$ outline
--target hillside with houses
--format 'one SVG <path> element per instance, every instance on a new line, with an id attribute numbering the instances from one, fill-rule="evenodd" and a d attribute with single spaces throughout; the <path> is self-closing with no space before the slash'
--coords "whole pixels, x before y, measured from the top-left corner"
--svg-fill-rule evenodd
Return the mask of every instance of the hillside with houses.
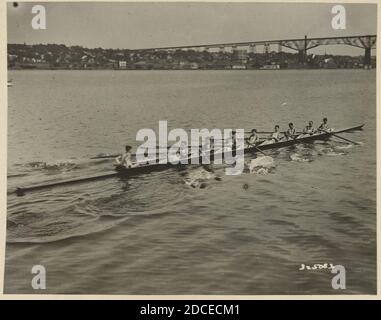
<path id="1" fill-rule="evenodd" d="M 297 53 L 281 52 L 252 53 L 242 49 L 237 49 L 230 52 L 212 52 L 205 50 L 175 50 L 171 51 L 161 50 L 154 51 L 121 49 L 85 48 L 81 46 L 68 46 L 61 44 L 38 44 L 31 45 L 25 44 L 8 44 L 8 69 L 108 69 L 131 70 L 160 70 L 187 69 L 191 70 L 204 69 L 285 69 L 308 68 L 364 68 L 364 56 L 332 55 L 328 54 L 320 55 L 311 54 L 307 55 L 304 63 L 299 62 Z M 372 56 L 372 67 L 376 67 L 376 59 Z"/>

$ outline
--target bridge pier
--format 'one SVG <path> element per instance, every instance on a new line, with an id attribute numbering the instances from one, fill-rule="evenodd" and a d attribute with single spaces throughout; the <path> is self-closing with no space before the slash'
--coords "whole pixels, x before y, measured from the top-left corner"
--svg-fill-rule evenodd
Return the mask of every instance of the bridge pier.
<path id="1" fill-rule="evenodd" d="M 298 62 L 302 64 L 304 64 L 305 60 L 305 50 L 303 49 L 299 49 L 298 52 Z"/>
<path id="2" fill-rule="evenodd" d="M 264 45 L 264 50 L 265 58 L 267 59 L 269 55 L 270 49 L 270 44 L 266 43 Z"/>
<path id="3" fill-rule="evenodd" d="M 370 69 L 371 67 L 371 48 L 369 47 L 370 48 L 365 48 L 364 63 L 364 67 Z"/>
<path id="4" fill-rule="evenodd" d="M 298 53 L 299 53 L 298 58 L 299 63 L 304 64 L 305 64 L 307 55 L 307 48 L 308 42 L 307 37 L 305 34 L 303 47 L 301 50 L 299 46 Z"/>

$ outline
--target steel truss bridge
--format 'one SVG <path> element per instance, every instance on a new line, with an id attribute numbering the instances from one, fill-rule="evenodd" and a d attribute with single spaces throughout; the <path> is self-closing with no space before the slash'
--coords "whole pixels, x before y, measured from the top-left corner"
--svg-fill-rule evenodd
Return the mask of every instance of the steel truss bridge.
<path id="1" fill-rule="evenodd" d="M 171 47 L 150 48 L 142 49 L 134 49 L 134 51 L 165 51 L 188 50 L 203 50 L 207 51 L 210 49 L 217 49 L 221 52 L 224 52 L 226 48 L 230 48 L 234 50 L 238 48 L 247 47 L 249 52 L 256 53 L 256 46 L 264 46 L 264 53 L 268 53 L 271 45 L 278 45 L 278 52 L 282 52 L 282 47 L 298 51 L 299 55 L 299 62 L 304 63 L 307 55 L 308 50 L 324 45 L 348 45 L 364 49 L 364 66 L 370 66 L 371 62 L 371 49 L 376 49 L 376 35 L 362 35 L 360 36 L 331 37 L 317 38 L 307 38 L 307 36 L 301 39 L 268 40 L 230 43 L 210 44 L 195 45 Z"/>

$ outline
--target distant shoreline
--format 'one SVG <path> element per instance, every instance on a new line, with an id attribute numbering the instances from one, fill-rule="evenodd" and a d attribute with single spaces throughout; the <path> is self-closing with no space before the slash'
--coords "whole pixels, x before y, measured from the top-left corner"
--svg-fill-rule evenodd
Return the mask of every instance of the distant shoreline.
<path id="1" fill-rule="evenodd" d="M 7 71 L 116 71 L 120 72 L 137 71 L 189 71 L 193 72 L 202 71 L 234 71 L 232 72 L 241 71 L 248 71 L 246 72 L 255 71 L 268 71 L 268 72 L 292 70 L 360 70 L 358 71 L 367 70 L 376 70 L 376 68 L 372 68 L 368 69 L 364 68 L 311 68 L 305 67 L 307 68 L 292 68 L 270 69 L 222 69 L 224 68 L 218 69 L 169 69 L 171 68 L 165 69 L 123 69 L 101 68 L 86 68 L 78 69 L 80 68 L 75 69 L 61 68 L 8 68 Z"/>
<path id="2" fill-rule="evenodd" d="M 172 51 L 150 51 L 140 50 L 134 51 L 126 49 L 105 49 L 99 48 L 89 49 L 78 46 L 68 47 L 64 45 L 50 44 L 44 45 L 8 44 L 7 51 L 7 62 L 8 70 L 22 69 L 53 70 L 173 70 L 274 70 L 301 69 L 362 69 L 370 67 L 363 55 L 355 56 L 325 54 L 321 55 L 315 54 L 307 54 L 301 57 L 298 53 L 279 51 L 273 51 L 262 53 L 247 52 L 247 50 L 234 50 L 230 52 L 216 52 L 189 50 L 185 51 L 180 50 Z M 371 55 L 370 62 L 371 69 L 376 67 L 376 57 Z"/>

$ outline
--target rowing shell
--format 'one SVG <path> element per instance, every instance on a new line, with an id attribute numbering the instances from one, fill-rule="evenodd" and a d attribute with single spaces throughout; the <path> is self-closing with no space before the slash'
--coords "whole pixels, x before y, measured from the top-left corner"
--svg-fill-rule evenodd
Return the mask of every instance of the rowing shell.
<path id="1" fill-rule="evenodd" d="M 327 140 L 336 134 L 347 132 L 357 131 L 358 130 L 363 130 L 364 124 L 358 126 L 346 128 L 329 132 L 320 133 L 302 137 L 274 143 L 253 147 L 245 148 L 245 153 L 249 153 L 258 152 L 258 148 L 261 150 L 276 149 L 290 146 L 301 143 L 308 143 L 314 141 L 323 141 Z"/>
<path id="2" fill-rule="evenodd" d="M 61 186 L 110 178 L 120 176 L 133 176 L 149 172 L 165 170 L 171 168 L 181 169 L 191 163 L 192 158 L 188 158 L 188 164 L 181 163 L 177 164 L 166 163 L 162 164 L 157 159 L 155 164 L 147 164 L 135 167 L 119 169 L 118 171 L 111 171 L 106 173 L 73 179 L 66 180 L 26 187 L 21 187 L 7 193 L 9 194 L 24 195 L 26 192 L 35 191 Z M 243 149 L 245 154 L 254 154 L 261 150 L 277 149 L 290 146 L 301 143 L 309 143 L 317 140 L 324 141 L 339 133 L 350 132 L 363 129 L 364 124 L 330 132 L 321 133 L 283 141 Z M 202 157 L 199 157 L 199 162 L 202 163 Z M 213 154 L 211 154 L 211 161 L 213 161 Z M 224 153 L 221 154 L 223 158 Z"/>

